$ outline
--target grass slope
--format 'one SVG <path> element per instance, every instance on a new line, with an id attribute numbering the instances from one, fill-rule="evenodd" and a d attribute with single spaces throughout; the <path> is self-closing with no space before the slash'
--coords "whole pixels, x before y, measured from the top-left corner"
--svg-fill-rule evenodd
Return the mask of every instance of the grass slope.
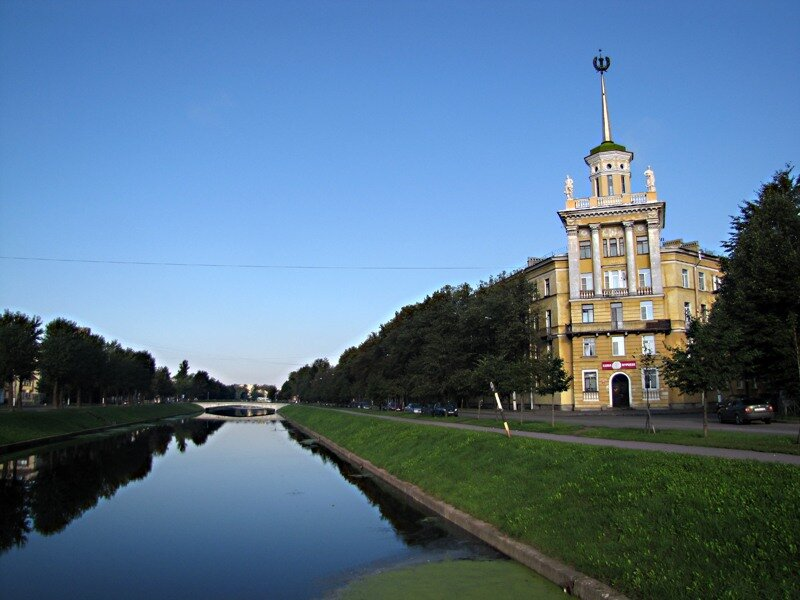
<path id="1" fill-rule="evenodd" d="M 797 567 L 800 563 L 800 470 L 793 466 L 625 450 L 500 436 L 487 433 L 434 428 L 355 416 L 324 409 L 293 406 L 282 409 L 281 414 L 305 425 L 429 493 L 493 525 L 508 534 L 603 581 L 634 598 L 800 598 Z"/>
<path id="2" fill-rule="evenodd" d="M 156 404 L 125 406 L 112 406 L 74 407 L 57 409 L 4 411 L 0 412 L 0 446 L 55 436 L 77 433 L 82 431 L 159 419 L 202 412 L 203 408 L 194 404 L 179 403 L 181 404 Z"/>

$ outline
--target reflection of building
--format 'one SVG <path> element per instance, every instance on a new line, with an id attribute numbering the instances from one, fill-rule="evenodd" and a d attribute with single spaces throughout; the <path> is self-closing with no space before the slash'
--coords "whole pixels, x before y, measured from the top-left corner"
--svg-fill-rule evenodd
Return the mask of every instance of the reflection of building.
<path id="1" fill-rule="evenodd" d="M 721 274 L 718 258 L 701 251 L 697 242 L 662 241 L 661 232 L 665 224 L 666 203 L 657 196 L 654 173 L 649 166 L 645 172 L 647 192 L 634 192 L 630 171 L 633 153 L 612 141 L 603 78 L 601 71 L 603 141 L 584 158 L 589 169 L 590 197 L 572 198 L 573 183 L 569 176 L 565 185 L 566 207 L 558 213 L 567 232 L 567 254 L 541 259 L 530 259 L 524 273 L 536 285 L 540 299 L 534 304 L 538 317 L 535 323 L 538 351 L 550 350 L 563 359 L 567 371 L 574 379 L 570 390 L 554 397 L 538 397 L 536 403 L 560 405 L 564 409 L 596 409 L 612 407 L 643 407 L 648 399 L 654 407 L 674 406 L 688 402 L 677 390 L 666 387 L 657 368 L 648 364 L 648 355 L 663 355 L 667 347 L 677 347 L 685 338 L 687 317 L 706 318 Z"/>

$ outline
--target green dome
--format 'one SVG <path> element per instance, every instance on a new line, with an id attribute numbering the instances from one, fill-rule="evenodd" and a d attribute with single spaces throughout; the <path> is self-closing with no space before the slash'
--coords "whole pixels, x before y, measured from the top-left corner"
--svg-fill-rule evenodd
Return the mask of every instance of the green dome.
<path id="1" fill-rule="evenodd" d="M 627 152 L 627 150 L 624 146 L 610 141 L 606 141 L 592 149 L 589 153 L 590 156 L 601 152 L 610 151 L 620 151 Z"/>

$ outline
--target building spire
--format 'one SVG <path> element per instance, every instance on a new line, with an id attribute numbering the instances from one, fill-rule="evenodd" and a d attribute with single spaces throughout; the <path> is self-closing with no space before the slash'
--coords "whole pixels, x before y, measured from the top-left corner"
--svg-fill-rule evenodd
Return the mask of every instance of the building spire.
<path id="1" fill-rule="evenodd" d="M 607 71 L 611 63 L 610 57 L 603 57 L 600 49 L 600 55 L 594 58 L 593 63 L 595 70 L 600 73 L 601 83 L 602 115 L 602 126 L 603 134 L 602 143 L 612 142 L 610 121 L 608 111 L 605 88 L 604 77 L 604 72 Z"/>

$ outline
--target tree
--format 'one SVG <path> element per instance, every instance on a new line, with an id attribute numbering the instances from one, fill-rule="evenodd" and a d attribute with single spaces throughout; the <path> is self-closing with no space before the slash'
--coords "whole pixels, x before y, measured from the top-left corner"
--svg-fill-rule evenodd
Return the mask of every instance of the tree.
<path id="1" fill-rule="evenodd" d="M 6 309 L 0 319 L 0 384 L 11 384 L 12 388 L 13 400 L 13 406 L 17 406 L 17 397 L 13 389 L 15 379 L 21 384 L 23 380 L 31 378 L 36 369 L 40 351 L 41 325 L 41 319 L 37 316 L 30 317 L 20 312 L 12 312 Z"/>
<path id="2" fill-rule="evenodd" d="M 772 180 L 762 186 L 756 200 L 745 202 L 740 208 L 740 214 L 733 218 L 730 239 L 722 244 L 729 254 L 721 260 L 725 275 L 710 317 L 709 324 L 719 345 L 717 351 L 727 355 L 736 379 L 759 380 L 759 389 L 767 389 L 776 394 L 783 404 L 796 402 L 800 394 L 800 248 L 800 178 L 791 176 L 791 166 L 775 173 Z"/>
<path id="3" fill-rule="evenodd" d="M 159 398 L 164 397 L 169 397 L 175 395 L 175 386 L 171 378 L 168 367 L 164 366 L 156 369 L 152 381 L 152 392 L 154 396 Z"/>
<path id="4" fill-rule="evenodd" d="M 63 387 L 71 384 L 75 379 L 76 369 L 76 351 L 77 341 L 80 334 L 79 328 L 75 322 L 61 318 L 57 318 L 50 322 L 46 327 L 43 341 L 41 345 L 40 366 L 43 384 L 46 382 L 53 386 L 53 405 L 60 406 L 62 390 L 59 386 Z"/>
<path id="5" fill-rule="evenodd" d="M 564 363 L 563 359 L 548 352 L 545 352 L 535 362 L 533 377 L 534 377 L 534 387 L 537 394 L 542 395 L 552 395 L 563 392 L 568 391 L 572 380 L 572 376 L 568 375 L 563 367 Z M 555 400 L 551 404 L 551 425 L 554 426 L 555 404 Z"/>
<path id="6" fill-rule="evenodd" d="M 187 360 L 182 360 L 177 371 L 174 380 L 176 391 L 176 395 L 183 399 L 190 394 L 191 383 L 191 379 L 189 375 L 189 364 Z"/>
<path id="7" fill-rule="evenodd" d="M 714 329 L 710 324 L 705 324 L 697 320 L 691 320 L 687 329 L 687 339 L 685 347 L 667 348 L 669 354 L 662 360 L 664 377 L 669 386 L 679 389 L 684 394 L 701 394 L 703 410 L 703 432 L 705 438 L 708 433 L 706 391 L 725 387 L 733 374 L 729 355 L 720 351 L 719 330 Z"/>

